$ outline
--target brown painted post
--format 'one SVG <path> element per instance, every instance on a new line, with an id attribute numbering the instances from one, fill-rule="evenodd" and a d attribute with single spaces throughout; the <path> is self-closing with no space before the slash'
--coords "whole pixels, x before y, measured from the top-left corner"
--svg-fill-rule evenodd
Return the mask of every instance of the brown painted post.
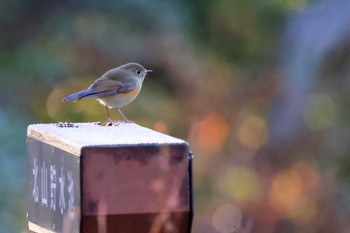
<path id="1" fill-rule="evenodd" d="M 97 123 L 58 123 L 29 125 L 27 135 L 28 179 L 27 185 L 28 195 L 28 222 L 29 230 L 33 232 L 94 233 L 190 233 L 193 213 L 192 202 L 192 157 L 187 142 L 140 126 L 136 124 L 121 124 L 117 126 L 102 126 Z"/>

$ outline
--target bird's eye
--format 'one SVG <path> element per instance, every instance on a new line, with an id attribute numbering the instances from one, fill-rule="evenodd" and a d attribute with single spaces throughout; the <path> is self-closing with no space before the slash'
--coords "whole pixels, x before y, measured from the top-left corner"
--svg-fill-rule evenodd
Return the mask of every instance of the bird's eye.
<path id="1" fill-rule="evenodd" d="M 139 74 L 142 72 L 139 70 L 137 70 L 136 73 Z"/>

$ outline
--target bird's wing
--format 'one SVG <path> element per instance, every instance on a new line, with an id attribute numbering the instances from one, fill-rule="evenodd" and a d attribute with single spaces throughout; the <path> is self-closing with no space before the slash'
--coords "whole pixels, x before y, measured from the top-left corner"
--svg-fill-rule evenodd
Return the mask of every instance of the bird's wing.
<path id="1" fill-rule="evenodd" d="M 94 97 L 98 98 L 100 97 L 104 97 L 117 94 L 120 93 L 126 93 L 131 91 L 137 86 L 136 82 L 124 81 L 123 82 L 113 79 L 105 78 L 107 77 L 103 76 L 102 77 L 98 79 L 88 88 L 89 90 L 86 94 L 80 97 L 79 99 L 86 97 Z"/>

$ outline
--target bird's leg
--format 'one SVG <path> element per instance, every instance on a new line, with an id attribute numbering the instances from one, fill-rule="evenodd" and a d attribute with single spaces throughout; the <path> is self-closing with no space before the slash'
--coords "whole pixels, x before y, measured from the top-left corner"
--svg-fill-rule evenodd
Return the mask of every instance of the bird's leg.
<path id="1" fill-rule="evenodd" d="M 126 124 L 127 123 L 134 123 L 132 121 L 128 120 L 119 108 L 116 108 L 122 116 L 124 119 Z"/>
<path id="2" fill-rule="evenodd" d="M 109 113 L 108 107 L 106 105 L 105 107 L 106 113 L 107 115 L 107 119 L 106 126 L 112 126 L 114 124 L 113 120 L 111 120 Z"/>

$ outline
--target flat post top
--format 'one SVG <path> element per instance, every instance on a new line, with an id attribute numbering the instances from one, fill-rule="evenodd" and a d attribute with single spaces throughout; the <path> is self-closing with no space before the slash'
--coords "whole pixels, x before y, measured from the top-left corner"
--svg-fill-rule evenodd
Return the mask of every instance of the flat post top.
<path id="1" fill-rule="evenodd" d="M 187 145 L 186 141 L 167 135 L 155 131 L 138 125 L 134 123 L 121 123 L 117 126 L 105 126 L 98 123 L 58 123 L 56 124 L 53 123 L 49 124 L 37 124 L 29 125 L 27 131 L 27 136 L 54 146 L 79 156 L 83 147 L 113 147 L 139 145 L 172 145 L 183 144 Z"/>

